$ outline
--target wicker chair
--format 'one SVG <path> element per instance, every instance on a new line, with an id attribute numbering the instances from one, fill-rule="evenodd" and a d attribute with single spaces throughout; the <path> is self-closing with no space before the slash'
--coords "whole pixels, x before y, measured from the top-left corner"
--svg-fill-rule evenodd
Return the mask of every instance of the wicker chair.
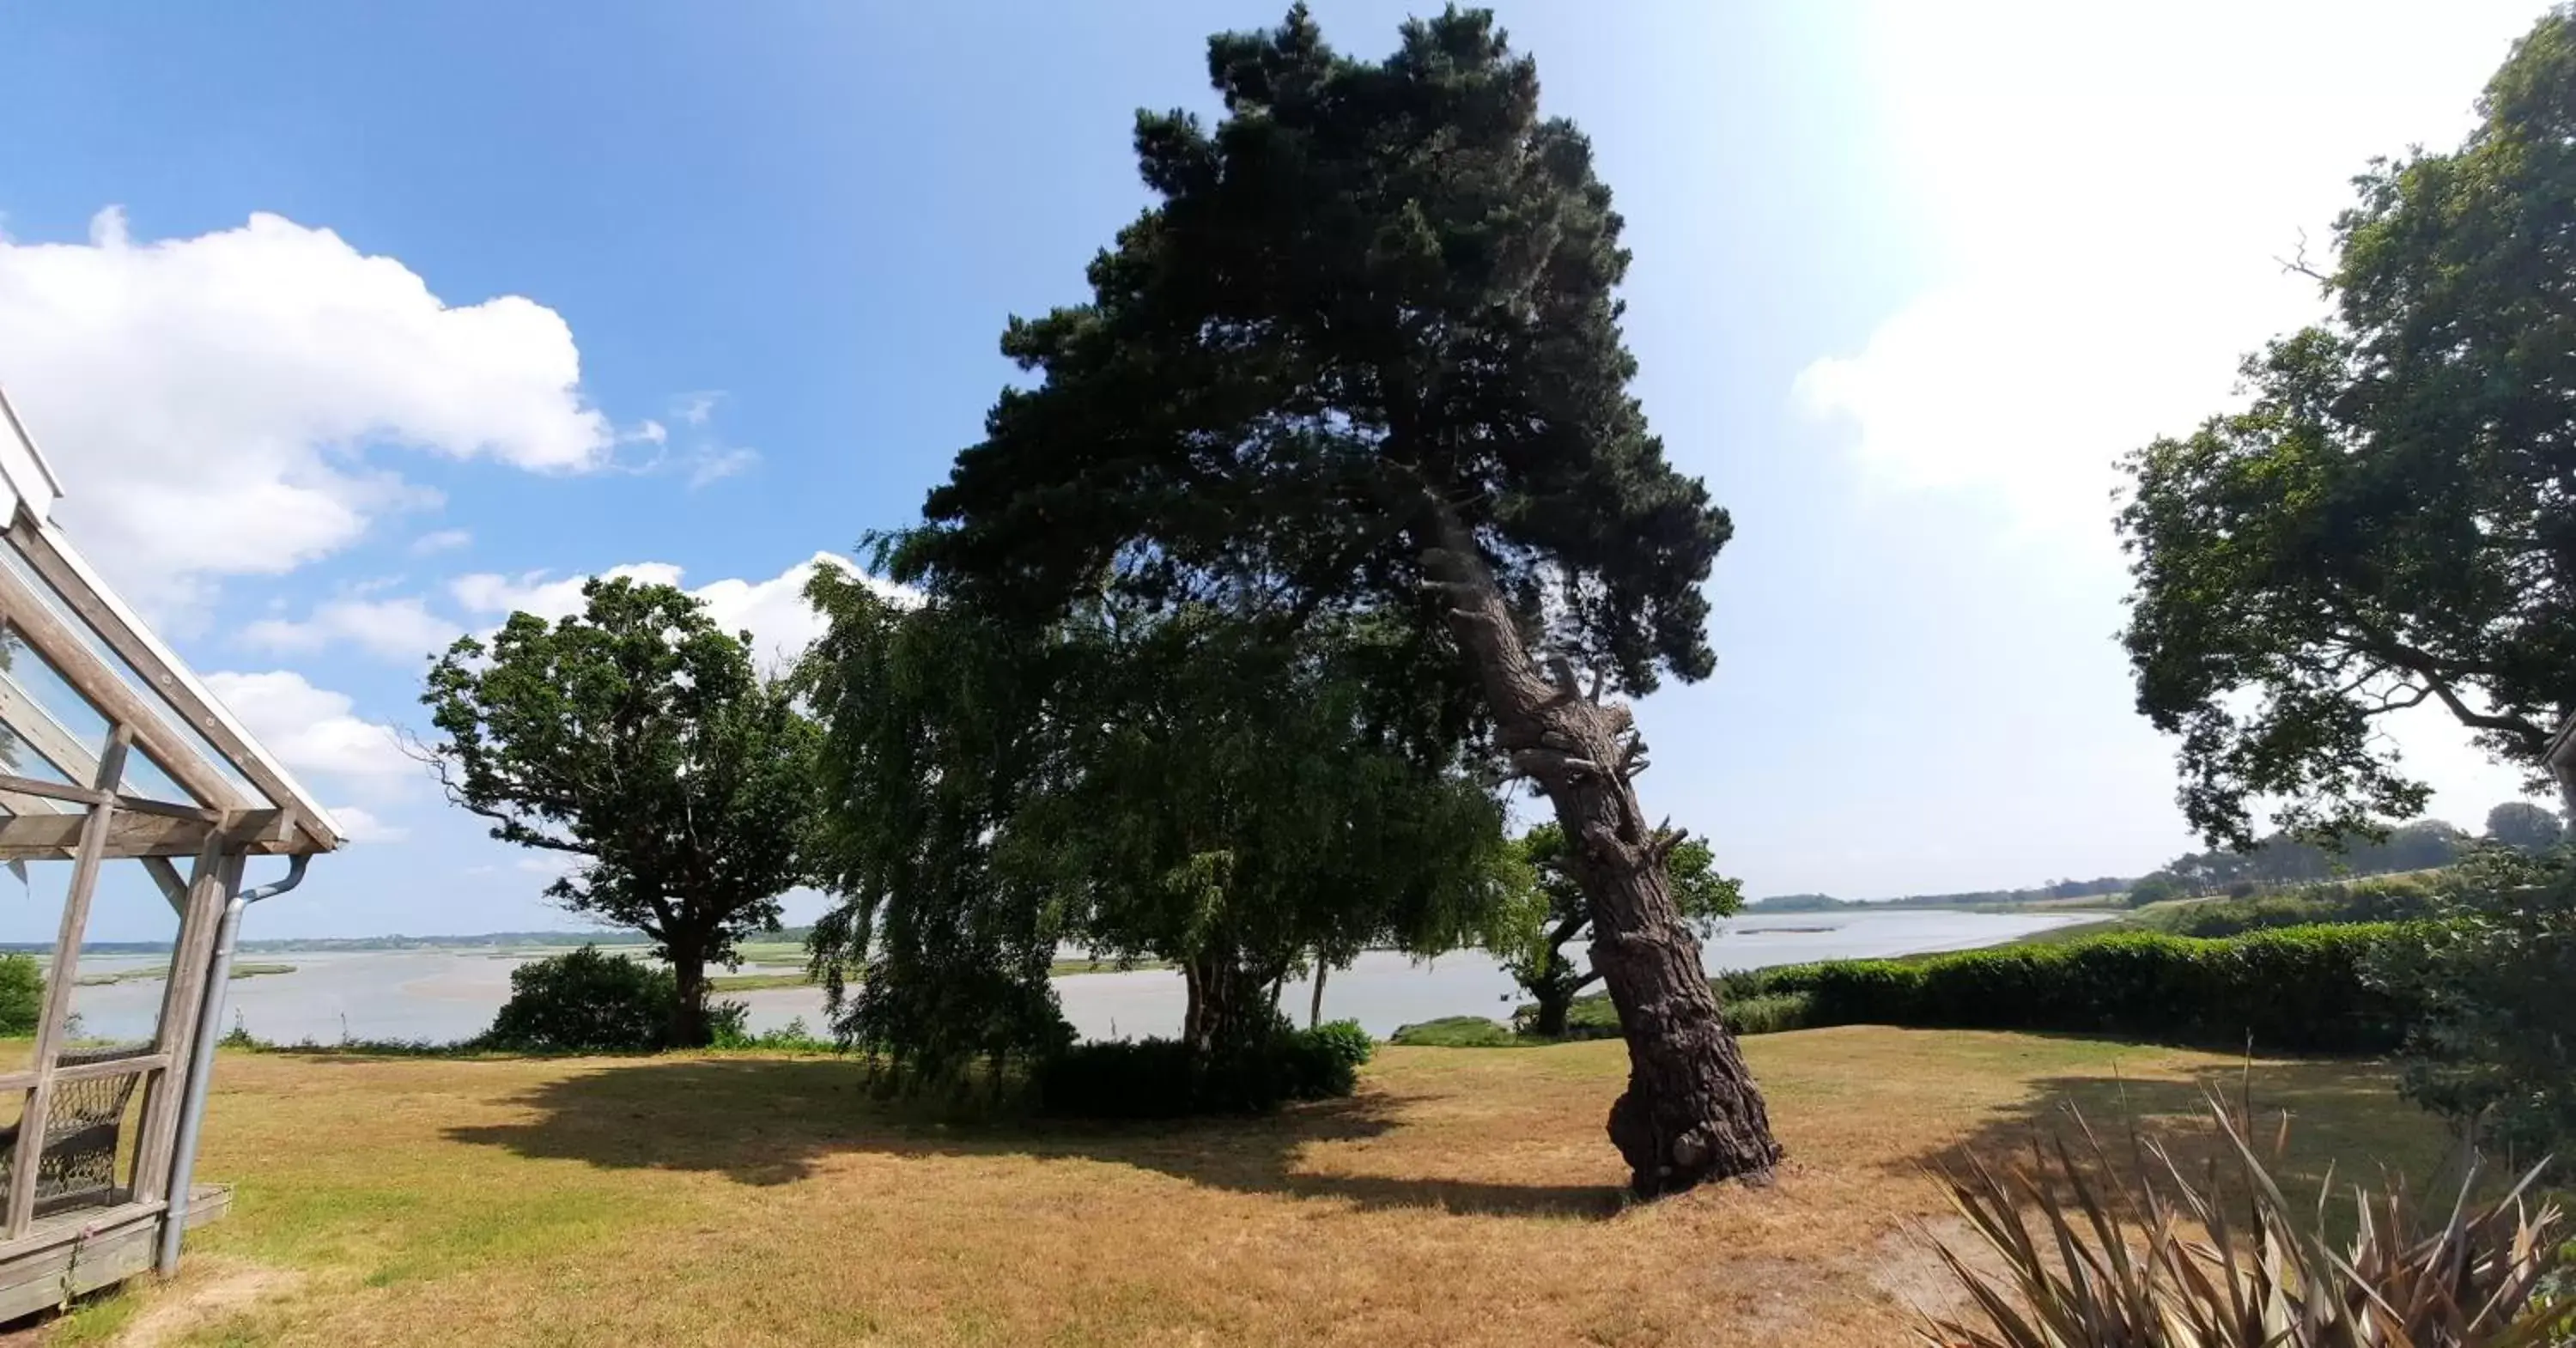
<path id="1" fill-rule="evenodd" d="M 127 1105 L 142 1077 L 140 1071 L 84 1079 L 55 1085 L 38 1171 L 35 1195 L 38 1216 L 73 1208 L 112 1205 L 115 1193 L 115 1173 Z M 148 1055 L 152 1046 L 127 1044 L 62 1050 L 57 1057 L 57 1066 L 78 1066 Z M 9 1189 L 19 1124 L 0 1129 L 0 1195 Z"/>

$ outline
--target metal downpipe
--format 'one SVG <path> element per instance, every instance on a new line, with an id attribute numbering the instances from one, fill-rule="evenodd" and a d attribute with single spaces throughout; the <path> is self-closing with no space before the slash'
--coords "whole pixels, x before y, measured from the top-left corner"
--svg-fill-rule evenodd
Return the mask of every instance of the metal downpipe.
<path id="1" fill-rule="evenodd" d="M 219 924 L 183 1099 L 156 1268 L 162 1278 L 176 1274 L 193 1180 L 193 1169 L 205 1105 L 209 1094 L 213 1063 L 241 915 L 252 903 L 292 890 L 302 882 L 309 864 L 309 855 L 291 856 L 287 875 L 278 882 L 241 891 L 228 901 Z"/>

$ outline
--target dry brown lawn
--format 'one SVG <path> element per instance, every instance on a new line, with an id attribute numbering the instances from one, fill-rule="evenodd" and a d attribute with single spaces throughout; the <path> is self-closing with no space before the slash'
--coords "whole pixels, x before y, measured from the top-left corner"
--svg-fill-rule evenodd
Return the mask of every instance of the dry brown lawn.
<path id="1" fill-rule="evenodd" d="M 1952 1304 L 1923 1230 L 1947 1208 L 1923 1167 L 1964 1146 L 2009 1153 L 2067 1097 L 2113 1129 L 2124 1110 L 2157 1128 L 2184 1128 L 2204 1082 L 2249 1085 L 2257 1107 L 2291 1110 L 2298 1172 L 2377 1161 L 2422 1174 L 2441 1154 L 2439 1130 L 2395 1099 L 2383 1071 L 2359 1064 L 2267 1062 L 2073 1039 L 1850 1027 L 1747 1041 L 1793 1161 L 1771 1188 L 1723 1188 L 1632 1208 L 1600 1125 L 1624 1073 L 1616 1042 L 1514 1050 L 1385 1049 L 1357 1097 L 1258 1121 L 1109 1129 L 937 1124 L 871 1103 L 860 1068 L 834 1059 L 725 1056 L 571 1060 L 401 1060 L 230 1054 L 221 1062 L 200 1174 L 238 1186 L 233 1215 L 195 1240 L 184 1277 L 87 1307 L 43 1333 L 51 1343 L 367 1345 L 933 1345 L 1877 1344 L 1903 1342 L 1912 1303 Z"/>

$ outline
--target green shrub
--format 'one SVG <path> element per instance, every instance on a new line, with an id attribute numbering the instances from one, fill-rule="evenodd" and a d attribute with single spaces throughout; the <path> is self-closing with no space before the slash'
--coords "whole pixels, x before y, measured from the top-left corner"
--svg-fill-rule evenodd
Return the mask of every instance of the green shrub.
<path id="1" fill-rule="evenodd" d="M 31 1035 L 36 1031 L 44 998 L 43 968 L 31 954 L 0 955 L 0 1035 L 11 1036 Z"/>
<path id="2" fill-rule="evenodd" d="M 2443 883 L 2413 874 L 2321 883 L 2278 893 L 2183 905 L 2154 914 L 2155 925 L 2176 935 L 2224 938 L 2260 930 L 2310 925 L 2415 921 L 2431 914 Z"/>
<path id="3" fill-rule="evenodd" d="M 1340 1021 L 1309 1030 L 1284 1029 L 1237 1047 L 1221 1048 L 1202 1060 L 1182 1041 L 1158 1038 L 1080 1043 L 1061 1050 L 1040 1064 L 1035 1075 L 1035 1102 L 1040 1112 L 1060 1116 L 1105 1119 L 1177 1118 L 1195 1115 L 1268 1113 L 1287 1101 L 1347 1097 L 1356 1087 L 1357 1070 L 1373 1055 L 1374 1044 L 1356 1022 Z"/>
<path id="4" fill-rule="evenodd" d="M 1812 1007 L 1812 994 L 1800 992 L 1778 992 L 1728 1001 L 1723 1004 L 1723 1019 L 1736 1035 L 1754 1035 L 1782 1032 L 1807 1028 Z"/>
<path id="5" fill-rule="evenodd" d="M 2412 924 L 2380 952 L 2373 971 L 2394 996 L 2417 998 L 2425 1008 L 2406 1043 L 2402 1093 L 2474 1136 L 2501 1144 L 2519 1157 L 2576 1155 L 2576 854 L 2565 850 L 2543 858 L 2490 848 L 2463 864 L 2459 885 L 2438 900 L 2438 920 Z"/>
<path id="6" fill-rule="evenodd" d="M 523 1052 L 589 1052 L 648 1051 L 665 1047 L 677 995 L 676 981 L 670 971 L 586 945 L 568 953 L 523 964 L 511 971 L 512 994 L 477 1044 L 482 1047 Z M 737 1001 L 710 1005 L 708 1017 L 718 1041 L 741 1037 L 745 1006 Z"/>
<path id="7" fill-rule="evenodd" d="M 1392 1044 L 1409 1047 L 1480 1048 L 1511 1047 L 1540 1041 L 1522 1038 L 1510 1027 L 1488 1018 L 1476 1016 L 1453 1016 L 1399 1027 L 1389 1040 Z"/>
<path id="8" fill-rule="evenodd" d="M 803 1017 L 795 1017 L 782 1027 L 755 1033 L 744 1027 L 741 1014 L 732 1014 L 717 1026 L 712 1047 L 721 1050 L 752 1050 L 794 1052 L 837 1052 L 841 1049 L 833 1040 L 816 1037 Z M 738 1003 L 720 1004 L 738 1013 L 742 1009 Z"/>

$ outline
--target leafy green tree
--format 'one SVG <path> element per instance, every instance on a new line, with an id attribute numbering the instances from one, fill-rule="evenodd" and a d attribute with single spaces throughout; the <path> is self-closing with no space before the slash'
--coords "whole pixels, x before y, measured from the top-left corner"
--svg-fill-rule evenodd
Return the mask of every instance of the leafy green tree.
<path id="1" fill-rule="evenodd" d="M 1569 122 L 1539 115 L 1537 70 L 1479 10 L 1406 23 L 1397 52 L 1376 63 L 1336 55 L 1302 6 L 1274 31 L 1211 38 L 1207 66 L 1225 114 L 1213 127 L 1185 112 L 1139 114 L 1134 140 L 1153 203 L 1090 265 L 1090 301 L 1009 324 L 1002 349 L 1036 378 L 1004 391 L 895 559 L 897 578 L 1042 628 L 1101 587 L 1147 603 L 1201 602 L 1304 619 L 1364 614 L 1404 634 L 1404 674 L 1439 695 L 1452 744 L 1486 734 L 1552 801 L 1592 914 L 1593 960 L 1622 1016 L 1633 1070 L 1609 1126 L 1642 1194 L 1768 1170 L 1781 1153 L 1665 879 L 1664 840 L 1632 789 L 1646 758 L 1621 694 L 1710 673 L 1702 584 L 1731 527 L 1699 481 L 1674 470 L 1633 396 L 1616 291 L 1630 260 L 1587 141 Z"/>
<path id="2" fill-rule="evenodd" d="M 2251 843 L 2250 800 L 2277 800 L 2274 822 L 2313 837 L 2362 831 L 2372 819 L 2418 814 L 2429 792 L 2387 756 L 2383 717 L 2426 702 L 2443 708 L 2500 760 L 2536 770 L 2549 734 L 2576 705 L 2576 489 L 2576 147 L 2576 18 L 2562 7 L 2542 18 L 2485 88 L 2479 125 L 2456 150 L 2377 162 L 2357 180 L 2360 198 L 2336 223 L 2334 269 L 2319 276 L 2336 307 L 2331 321 L 2279 339 L 2243 364 L 2249 404 L 2178 439 L 2159 439 L 2126 460 L 2135 483 L 2118 519 L 2136 579 L 2126 639 L 2143 714 L 2180 740 L 2185 814 L 2212 842 Z"/>
<path id="3" fill-rule="evenodd" d="M 463 637 L 432 665 L 423 698 L 443 739 L 425 747 L 453 802 L 492 821 L 495 839 L 574 857 L 573 868 L 546 890 L 563 907 L 641 931 L 670 965 L 676 984 L 668 1042 L 703 1046 L 711 1036 L 705 996 L 708 965 L 732 962 L 736 943 L 749 932 L 778 929 L 779 895 L 804 880 L 817 734 L 782 686 L 757 674 L 744 639 L 725 633 L 680 589 L 617 578 L 586 583 L 584 612 L 555 622 L 515 612 L 491 640 Z"/>
<path id="4" fill-rule="evenodd" d="M 1553 822 L 1536 825 L 1516 843 L 1526 877 L 1517 901 L 1501 909 L 1484 942 L 1535 1003 L 1529 1030 L 1546 1038 L 1563 1036 L 1574 999 L 1603 976 L 1598 969 L 1579 968 L 1563 948 L 1584 936 L 1591 922 L 1590 907 L 1568 864 L 1563 830 Z M 1705 937 L 1716 922 L 1742 907 L 1740 882 L 1715 874 L 1713 853 L 1704 841 L 1681 837 L 1665 851 L 1666 882 L 1683 917 Z"/>
<path id="5" fill-rule="evenodd" d="M 2558 816 L 2544 808 L 2530 803 L 2517 801 L 2499 804 L 2491 809 L 2486 820 L 2486 837 L 2491 843 L 2529 853 L 2545 851 L 2561 842 L 2565 830 Z"/>

